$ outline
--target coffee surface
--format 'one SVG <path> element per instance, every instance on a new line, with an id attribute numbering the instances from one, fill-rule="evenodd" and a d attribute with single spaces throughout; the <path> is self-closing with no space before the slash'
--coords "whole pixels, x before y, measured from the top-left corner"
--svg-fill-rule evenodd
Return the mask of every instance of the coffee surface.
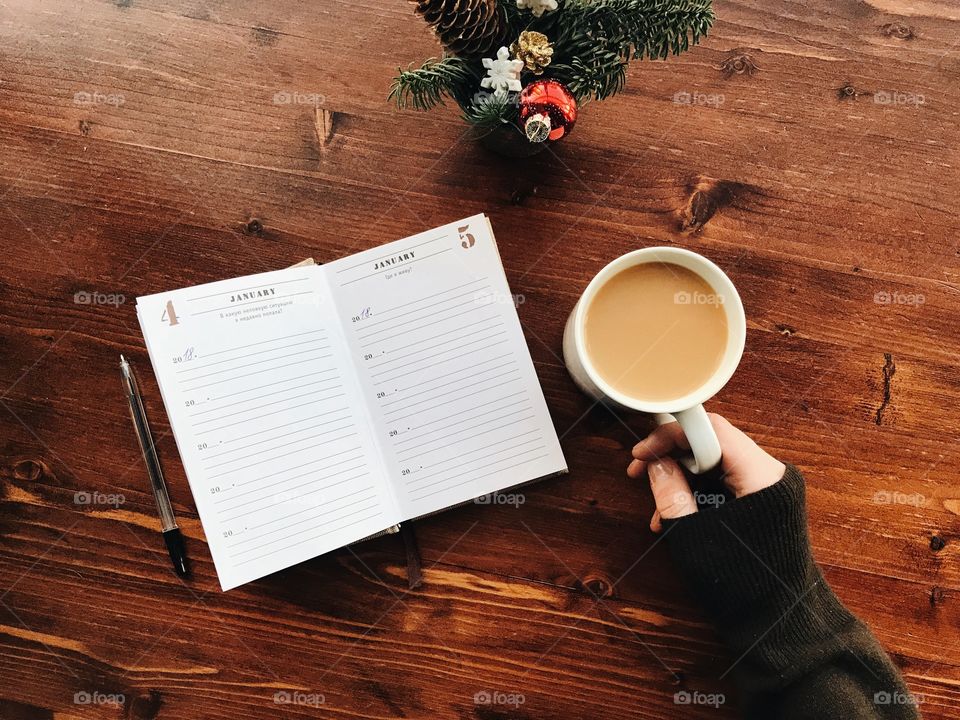
<path id="1" fill-rule="evenodd" d="M 623 270 L 612 277 L 601 287 L 587 307 L 584 323 L 584 336 L 587 354 L 598 374 L 617 391 L 635 400 L 659 402 L 680 398 L 702 386 L 717 371 L 726 349 L 728 329 L 721 296 L 699 275 L 683 267 L 670 263 L 646 263 Z"/>

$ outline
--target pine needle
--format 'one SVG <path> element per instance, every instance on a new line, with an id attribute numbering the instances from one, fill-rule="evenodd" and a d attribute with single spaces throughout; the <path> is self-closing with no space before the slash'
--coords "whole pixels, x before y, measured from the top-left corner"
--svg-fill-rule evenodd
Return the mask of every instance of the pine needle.
<path id="1" fill-rule="evenodd" d="M 406 70 L 398 69 L 398 75 L 394 80 L 388 99 L 394 99 L 398 107 L 402 109 L 410 105 L 417 110 L 428 110 L 443 102 L 444 97 L 451 97 L 464 107 L 473 93 L 473 87 L 479 84 L 479 77 L 476 71 L 467 60 L 453 56 L 447 56 L 439 59 L 433 58 L 427 60 L 418 68 L 411 67 Z"/>

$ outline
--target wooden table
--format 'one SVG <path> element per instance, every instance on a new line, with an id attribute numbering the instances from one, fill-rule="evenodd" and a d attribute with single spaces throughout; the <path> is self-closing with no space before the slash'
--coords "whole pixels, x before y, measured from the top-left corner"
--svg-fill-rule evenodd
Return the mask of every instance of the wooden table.
<path id="1" fill-rule="evenodd" d="M 699 608 L 692 606 L 648 522 L 653 508 L 648 488 L 624 478 L 628 449 L 650 424 L 593 406 L 575 390 L 558 357 L 564 318 L 589 278 L 612 257 L 637 247 L 670 243 L 704 253 L 725 268 L 742 292 L 748 316 L 747 352 L 737 375 L 711 405 L 807 473 L 814 552 L 842 600 L 866 620 L 900 666 L 927 719 L 960 716 L 960 321 L 958 122 L 960 110 L 960 12 L 951 0 L 718 1 L 718 23 L 703 45 L 678 59 L 634 65 L 624 94 L 586 108 L 573 135 L 553 151 L 523 162 L 500 159 L 467 140 L 454 108 L 426 115 L 396 111 L 384 100 L 395 68 L 437 52 L 435 42 L 404 1 L 8 0 L 0 4 L 0 238 L 0 424 L 0 717 L 253 718 L 287 716 L 346 718 L 734 718 L 738 711 L 727 658 Z M 477 212 L 491 215 L 512 289 L 525 297 L 519 313 L 572 473 L 528 489 L 522 506 L 465 507 L 418 524 L 425 584 L 408 592 L 402 543 L 392 536 L 337 552 L 226 594 L 220 592 L 134 316 L 136 295 L 280 267 L 309 255 L 323 262 Z M 146 400 L 196 573 L 187 584 L 172 575 L 121 391 L 116 359 L 122 351 L 143 369 Z M 722 707 L 675 707 L 675 691 L 724 692 Z M 474 702 L 483 691 L 514 701 L 488 706 Z M 300 703 L 279 707 L 278 691 Z M 92 505 L 76 493 L 100 493 Z"/>

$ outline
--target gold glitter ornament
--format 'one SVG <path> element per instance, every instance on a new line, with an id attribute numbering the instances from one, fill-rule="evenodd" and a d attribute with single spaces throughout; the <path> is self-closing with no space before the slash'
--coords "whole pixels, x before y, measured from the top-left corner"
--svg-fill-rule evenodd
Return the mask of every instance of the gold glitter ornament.
<path id="1" fill-rule="evenodd" d="M 540 75 L 551 62 L 554 50 L 546 35 L 535 31 L 524 31 L 519 36 L 516 42 L 512 44 L 510 50 L 517 59 L 522 60 L 526 68 L 535 74 Z"/>

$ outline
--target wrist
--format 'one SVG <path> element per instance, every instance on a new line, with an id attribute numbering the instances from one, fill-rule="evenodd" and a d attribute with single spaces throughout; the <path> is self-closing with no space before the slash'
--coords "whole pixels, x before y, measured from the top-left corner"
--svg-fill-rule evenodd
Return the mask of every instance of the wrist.
<path id="1" fill-rule="evenodd" d="M 807 532 L 804 484 L 798 469 L 788 465 L 779 481 L 763 489 L 722 505 L 680 518 L 663 521 L 665 536 L 675 563 L 700 604 L 710 612 L 720 634 L 735 658 L 745 658 L 744 665 L 762 663 L 768 670 L 788 667 L 803 646 L 830 636 L 852 623 L 853 618 L 834 596 L 814 562 Z"/>

